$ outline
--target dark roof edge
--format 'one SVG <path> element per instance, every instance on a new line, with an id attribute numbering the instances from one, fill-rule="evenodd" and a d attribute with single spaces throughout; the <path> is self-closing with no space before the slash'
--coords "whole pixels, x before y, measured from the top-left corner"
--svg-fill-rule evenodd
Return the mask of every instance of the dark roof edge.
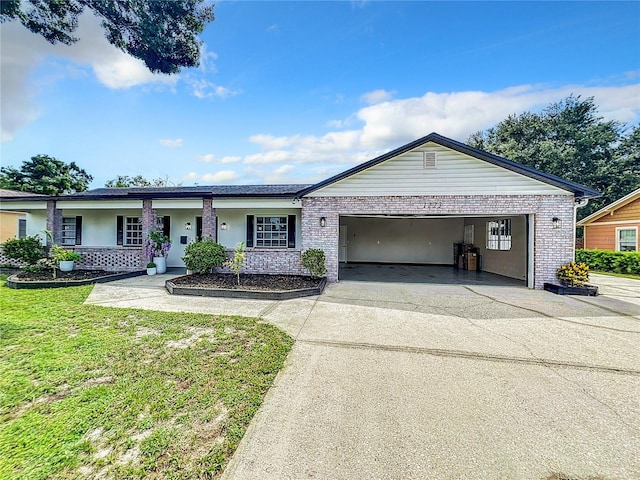
<path id="1" fill-rule="evenodd" d="M 160 193 L 129 193 L 105 195 L 80 195 L 58 196 L 26 197 L 0 197 L 0 201 L 6 202 L 39 201 L 55 200 L 56 201 L 76 201 L 99 200 L 133 200 L 156 199 L 187 199 L 191 198 L 195 199 L 214 198 L 263 198 L 286 199 L 295 199 L 299 198 L 298 192 L 268 194 L 270 193 L 233 194 L 193 193 L 191 192 L 179 193 L 164 192 Z"/>
<path id="2" fill-rule="evenodd" d="M 427 142 L 432 142 L 452 149 L 459 152 L 543 182 L 571 192 L 580 198 L 596 198 L 603 195 L 594 189 L 541 171 L 484 151 L 475 148 L 433 132 L 426 136 L 384 154 L 300 191 L 297 196 L 302 197 L 312 192 L 370 168 L 389 159 L 407 152 Z"/>

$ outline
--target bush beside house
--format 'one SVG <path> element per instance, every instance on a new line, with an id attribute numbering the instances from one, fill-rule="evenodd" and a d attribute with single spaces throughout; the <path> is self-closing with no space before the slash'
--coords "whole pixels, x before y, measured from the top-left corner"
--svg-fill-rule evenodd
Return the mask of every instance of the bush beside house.
<path id="1" fill-rule="evenodd" d="M 576 262 L 583 262 L 587 264 L 591 270 L 616 273 L 640 275 L 640 252 L 616 252 L 604 250 L 576 250 Z"/>

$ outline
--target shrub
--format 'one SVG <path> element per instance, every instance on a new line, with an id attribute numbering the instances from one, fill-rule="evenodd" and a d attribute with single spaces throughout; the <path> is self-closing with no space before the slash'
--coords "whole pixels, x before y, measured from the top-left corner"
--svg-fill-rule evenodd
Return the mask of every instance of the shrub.
<path id="1" fill-rule="evenodd" d="M 319 278 L 325 275 L 327 272 L 325 262 L 326 264 L 325 254 L 323 250 L 319 249 L 308 249 L 302 253 L 301 260 L 302 258 L 302 266 L 308 269 L 310 273 L 312 278 Z"/>
<path id="2" fill-rule="evenodd" d="M 206 238 L 205 240 L 189 243 L 185 249 L 185 255 L 181 258 L 185 263 L 186 268 L 196 273 L 209 273 L 213 268 L 222 266 L 227 258 L 225 248 L 221 245 L 215 242 L 210 238 Z"/>
<path id="3" fill-rule="evenodd" d="M 233 271 L 236 276 L 237 280 L 237 284 L 240 285 L 240 272 L 243 265 L 246 259 L 245 246 L 244 242 L 240 242 L 235 245 L 234 255 L 232 259 L 225 262 L 225 266 L 229 267 Z"/>
<path id="4" fill-rule="evenodd" d="M 561 266 L 556 272 L 557 278 L 564 284 L 570 286 L 582 286 L 589 280 L 589 266 L 584 263 L 569 262 Z"/>
<path id="5" fill-rule="evenodd" d="M 640 252 L 617 252 L 602 250 L 590 250 L 580 249 L 576 251 L 576 261 L 586 263 L 592 270 L 617 273 L 640 275 Z"/>
<path id="6" fill-rule="evenodd" d="M 153 262 L 149 262 L 148 264 L 147 262 L 146 268 L 156 268 L 156 264 Z"/>
<path id="7" fill-rule="evenodd" d="M 8 258 L 26 263 L 30 265 L 35 264 L 40 259 L 46 256 L 45 248 L 42 244 L 40 238 L 37 236 L 30 236 L 23 239 L 18 239 L 14 238 L 8 240 L 3 243 L 3 254 Z"/>

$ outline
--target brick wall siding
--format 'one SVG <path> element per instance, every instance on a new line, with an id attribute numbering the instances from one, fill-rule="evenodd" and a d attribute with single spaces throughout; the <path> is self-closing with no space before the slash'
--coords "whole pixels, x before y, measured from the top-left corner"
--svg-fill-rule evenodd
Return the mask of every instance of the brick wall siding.
<path id="1" fill-rule="evenodd" d="M 307 269 L 303 268 L 301 264 L 301 252 L 297 249 L 246 249 L 246 259 L 245 264 L 242 269 L 242 273 L 269 274 L 308 275 Z M 229 259 L 233 259 L 234 250 L 230 249 L 226 251 Z M 230 272 L 229 268 L 223 268 L 219 271 L 226 272 Z"/>
<path id="2" fill-rule="evenodd" d="M 143 247 L 124 247 L 120 246 L 114 247 L 99 247 L 77 246 L 72 249 L 82 255 L 82 260 L 75 263 L 75 268 L 82 270 L 87 270 L 96 269 L 108 271 L 124 271 L 131 272 L 144 270 L 146 267 L 147 260 L 144 256 L 144 251 Z"/>
<path id="3" fill-rule="evenodd" d="M 573 259 L 574 251 L 574 204 L 572 196 L 499 195 L 493 196 L 454 195 L 446 196 L 322 197 L 304 198 L 302 212 L 302 249 L 319 248 L 324 250 L 327 258 L 328 279 L 335 282 L 338 278 L 339 215 L 358 214 L 473 215 L 511 215 L 534 214 L 535 227 L 534 256 L 534 288 L 541 289 L 544 283 L 555 281 L 555 272 L 558 266 Z M 551 219 L 557 216 L 562 222 L 561 229 L 553 229 Z M 318 220 L 322 217 L 326 217 L 326 227 L 321 227 Z"/>

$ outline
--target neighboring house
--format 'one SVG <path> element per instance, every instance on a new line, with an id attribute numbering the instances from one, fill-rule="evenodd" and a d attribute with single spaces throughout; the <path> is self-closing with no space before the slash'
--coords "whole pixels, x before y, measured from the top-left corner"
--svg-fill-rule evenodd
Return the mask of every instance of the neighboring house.
<path id="1" fill-rule="evenodd" d="M 315 185 L 218 186 L 100 189 L 59 197 L 12 199 L 1 198 L 2 208 L 28 211 L 28 234 L 37 234 L 46 228 L 53 231 L 57 243 L 73 247 L 84 256 L 80 268 L 100 268 L 108 270 L 142 270 L 146 262 L 141 244 L 152 229 L 161 227 L 174 242 L 168 258 L 168 266 L 181 266 L 185 244 L 203 236 L 210 236 L 231 250 L 240 241 L 247 242 L 246 272 L 305 274 L 300 258 L 302 250 L 318 247 L 326 252 L 329 281 L 339 280 L 339 262 L 372 262 L 453 265 L 453 243 L 474 243 L 480 250 L 483 270 L 518 279 L 531 288 L 542 288 L 544 282 L 554 281 L 556 268 L 574 257 L 575 208 L 584 199 L 601 195 L 593 189 L 538 171 L 433 133 Z"/>
<path id="2" fill-rule="evenodd" d="M 577 227 L 584 227 L 584 249 L 599 249 L 617 251 L 639 251 L 638 231 L 640 226 L 640 189 L 637 189 L 624 197 L 604 207 L 577 223 Z"/>
<path id="3" fill-rule="evenodd" d="M 2 210 L 0 213 L 0 243 L 12 238 L 26 238 L 26 213 L 15 211 L 8 211 Z M 0 198 L 20 198 L 31 197 L 35 195 L 31 193 L 4 189 L 0 189 Z"/>

